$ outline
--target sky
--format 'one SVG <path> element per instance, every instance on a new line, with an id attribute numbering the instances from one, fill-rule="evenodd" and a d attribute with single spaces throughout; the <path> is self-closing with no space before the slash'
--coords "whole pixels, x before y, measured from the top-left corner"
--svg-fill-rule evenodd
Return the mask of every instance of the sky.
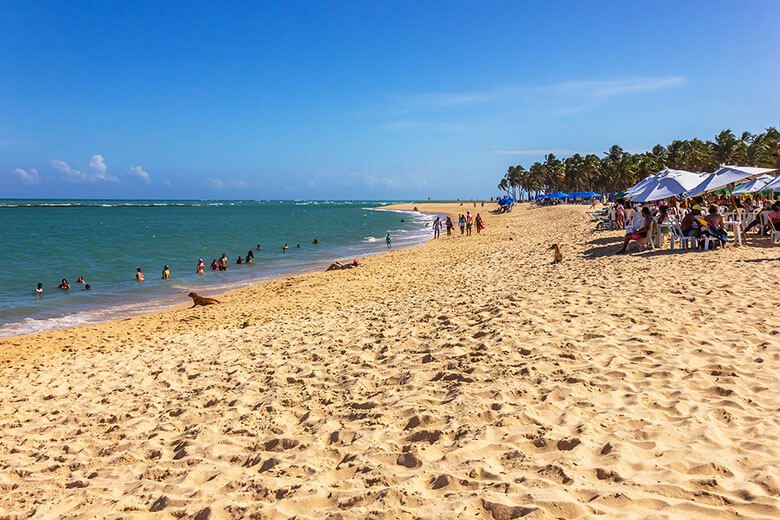
<path id="1" fill-rule="evenodd" d="M 468 199 L 495 196 L 497 183 L 510 164 L 530 165 L 547 154 L 602 153 L 615 143 L 634 153 L 687 137 L 709 139 L 722 130 L 759 132 L 780 122 L 780 1 L 529 2 L 479 1 L 177 2 L 38 2 L 0 0 L 0 198 L 321 199 Z"/>

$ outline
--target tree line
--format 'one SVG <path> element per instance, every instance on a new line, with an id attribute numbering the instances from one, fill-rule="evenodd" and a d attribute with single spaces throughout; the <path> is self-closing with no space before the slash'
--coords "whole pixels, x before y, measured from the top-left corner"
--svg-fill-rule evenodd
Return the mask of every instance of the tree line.
<path id="1" fill-rule="evenodd" d="M 712 172 L 722 164 L 776 168 L 780 168 L 780 132 L 775 127 L 771 127 L 759 134 L 744 132 L 739 138 L 730 130 L 721 131 L 713 140 L 703 141 L 697 138 L 689 140 L 675 140 L 667 146 L 657 145 L 650 151 L 634 154 L 624 151 L 620 146 L 614 145 L 601 157 L 594 154 L 577 154 L 561 159 L 552 154 L 547 154 L 543 162 L 534 162 L 527 171 L 522 165 L 510 166 L 498 185 L 498 189 L 515 196 L 525 193 L 536 193 L 592 191 L 603 193 L 621 191 L 635 184 L 649 175 L 657 173 L 665 167 L 696 172 Z"/>

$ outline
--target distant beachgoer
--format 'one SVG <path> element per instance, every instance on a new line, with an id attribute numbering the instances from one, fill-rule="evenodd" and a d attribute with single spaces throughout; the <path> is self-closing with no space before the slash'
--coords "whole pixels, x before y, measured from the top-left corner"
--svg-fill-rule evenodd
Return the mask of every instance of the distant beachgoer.
<path id="1" fill-rule="evenodd" d="M 439 238 L 441 230 L 442 225 L 441 221 L 439 217 L 436 217 L 436 218 L 433 224 L 434 234 L 434 238 Z"/>
<path id="2" fill-rule="evenodd" d="M 319 241 L 316 237 L 313 241 L 313 244 L 316 245 L 320 242 Z"/>
<path id="3" fill-rule="evenodd" d="M 245 261 L 247 263 L 253 263 L 254 255 L 253 251 L 251 250 L 250 249 L 247 253 Z"/>
<path id="4" fill-rule="evenodd" d="M 385 239 L 387 247 L 390 248 L 392 243 L 392 240 L 389 232 L 388 232 Z"/>
<path id="5" fill-rule="evenodd" d="M 480 231 L 484 229 L 484 224 L 480 214 L 477 214 L 475 218 L 475 222 L 478 235 L 479 234 L 482 232 Z"/>
<path id="6" fill-rule="evenodd" d="M 325 271 L 338 270 L 349 269 L 358 267 L 358 262 L 355 258 L 352 263 L 342 264 L 341 262 L 337 261 L 331 264 Z"/>
<path id="7" fill-rule="evenodd" d="M 163 269 L 161 279 L 167 280 L 170 279 L 170 269 L 168 265 L 166 264 Z"/>
<path id="8" fill-rule="evenodd" d="M 85 284 L 84 289 L 83 287 L 82 291 L 89 291 L 91 288 L 90 284 Z"/>
<path id="9" fill-rule="evenodd" d="M 595 195 L 592 199 L 590 209 L 591 209 L 595 208 L 596 204 L 596 198 Z"/>
<path id="10" fill-rule="evenodd" d="M 79 275 L 76 283 L 82 284 L 86 283 L 82 276 L 80 275 Z"/>
<path id="11" fill-rule="evenodd" d="M 282 253 L 286 253 L 288 249 L 288 243 L 285 243 L 285 244 L 282 249 Z"/>
<path id="12" fill-rule="evenodd" d="M 34 294 L 38 296 L 41 296 L 43 293 L 43 284 L 38 282 L 37 287 L 34 291 Z"/>
<path id="13" fill-rule="evenodd" d="M 198 262 L 196 272 L 200 275 L 204 275 L 205 273 L 205 267 L 202 257 Z"/>
<path id="14" fill-rule="evenodd" d="M 448 216 L 447 215 L 446 222 L 446 226 L 447 236 L 451 236 L 454 225 L 450 217 Z"/>
<path id="15" fill-rule="evenodd" d="M 218 263 L 216 259 L 213 259 L 212 263 L 210 265 L 210 270 L 215 271 L 217 271 L 219 268 Z"/>
<path id="16" fill-rule="evenodd" d="M 137 281 L 142 282 L 144 281 L 144 276 L 142 272 L 140 267 L 137 267 L 136 270 L 136 275 L 135 277 Z"/>
<path id="17" fill-rule="evenodd" d="M 297 244 L 296 248 L 300 248 L 300 244 Z"/>
<path id="18" fill-rule="evenodd" d="M 255 249 L 258 251 L 262 250 L 261 249 L 261 248 L 260 244 L 257 244 Z"/>
<path id="19" fill-rule="evenodd" d="M 459 217 L 459 228 L 462 236 L 464 234 L 466 225 L 466 219 L 464 215 L 460 214 Z"/>
<path id="20" fill-rule="evenodd" d="M 471 236 L 472 232 L 473 222 L 473 216 L 469 213 L 471 212 L 467 211 L 466 220 L 466 234 L 467 236 Z"/>
<path id="21" fill-rule="evenodd" d="M 62 281 L 60 285 L 58 287 L 63 290 L 69 290 L 71 287 L 67 280 L 66 279 L 62 279 Z"/>
<path id="22" fill-rule="evenodd" d="M 222 253 L 224 254 L 220 257 L 218 264 L 218 267 L 219 271 L 227 271 L 228 269 L 228 265 L 227 267 L 228 261 L 226 255 L 226 253 Z"/>
<path id="23" fill-rule="evenodd" d="M 243 263 L 244 259 L 239 255 L 237 258 L 236 264 L 241 264 Z"/>

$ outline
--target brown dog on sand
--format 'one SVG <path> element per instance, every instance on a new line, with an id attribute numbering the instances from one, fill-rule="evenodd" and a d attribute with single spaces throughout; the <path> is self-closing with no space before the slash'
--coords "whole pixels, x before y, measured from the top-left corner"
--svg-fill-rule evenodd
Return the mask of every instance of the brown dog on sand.
<path id="1" fill-rule="evenodd" d="M 563 254 L 559 245 L 558 244 L 554 244 L 549 248 L 554 250 L 554 259 L 553 264 L 557 264 L 563 261 Z"/>
<path id="2" fill-rule="evenodd" d="M 196 292 L 191 292 L 187 295 L 193 299 L 193 308 L 199 305 L 204 305 L 202 306 L 220 303 L 219 301 L 213 298 L 208 298 L 200 297 Z"/>

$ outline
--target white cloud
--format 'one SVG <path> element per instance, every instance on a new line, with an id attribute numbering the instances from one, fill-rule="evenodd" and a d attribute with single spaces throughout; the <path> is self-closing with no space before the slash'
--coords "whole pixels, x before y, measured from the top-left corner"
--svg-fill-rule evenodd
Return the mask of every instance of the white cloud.
<path id="1" fill-rule="evenodd" d="M 238 179 L 229 179 L 211 178 L 206 181 L 213 187 L 217 189 L 232 188 L 244 188 L 248 186 L 248 182 Z"/>
<path id="2" fill-rule="evenodd" d="M 172 185 L 171 181 L 166 179 L 167 180 L 163 180 L 163 185 L 167 187 L 172 187 Z"/>
<path id="3" fill-rule="evenodd" d="M 134 166 L 130 168 L 130 172 L 135 175 L 139 177 L 147 184 L 151 184 L 151 180 L 149 174 L 140 166 Z"/>
<path id="4" fill-rule="evenodd" d="M 89 162 L 89 166 L 93 173 L 93 177 L 95 180 L 108 181 L 117 181 L 118 179 L 112 176 L 107 173 L 107 167 L 104 159 L 101 154 L 95 154 L 90 158 Z"/>
<path id="5" fill-rule="evenodd" d="M 38 173 L 36 169 L 32 168 L 27 170 L 20 168 L 16 168 L 13 172 L 20 180 L 22 182 L 26 184 L 38 184 Z"/>
<path id="6" fill-rule="evenodd" d="M 68 177 L 73 179 L 82 180 L 86 180 L 86 175 L 79 170 L 71 168 L 66 162 L 58 159 L 53 159 L 50 164 L 56 169 Z"/>
<path id="7" fill-rule="evenodd" d="M 509 150 L 493 150 L 494 153 L 506 155 L 519 155 L 524 156 L 526 155 L 531 156 L 552 154 L 557 155 L 571 155 L 578 152 L 574 150 L 562 148 L 555 148 L 551 149 L 531 149 Z"/>

